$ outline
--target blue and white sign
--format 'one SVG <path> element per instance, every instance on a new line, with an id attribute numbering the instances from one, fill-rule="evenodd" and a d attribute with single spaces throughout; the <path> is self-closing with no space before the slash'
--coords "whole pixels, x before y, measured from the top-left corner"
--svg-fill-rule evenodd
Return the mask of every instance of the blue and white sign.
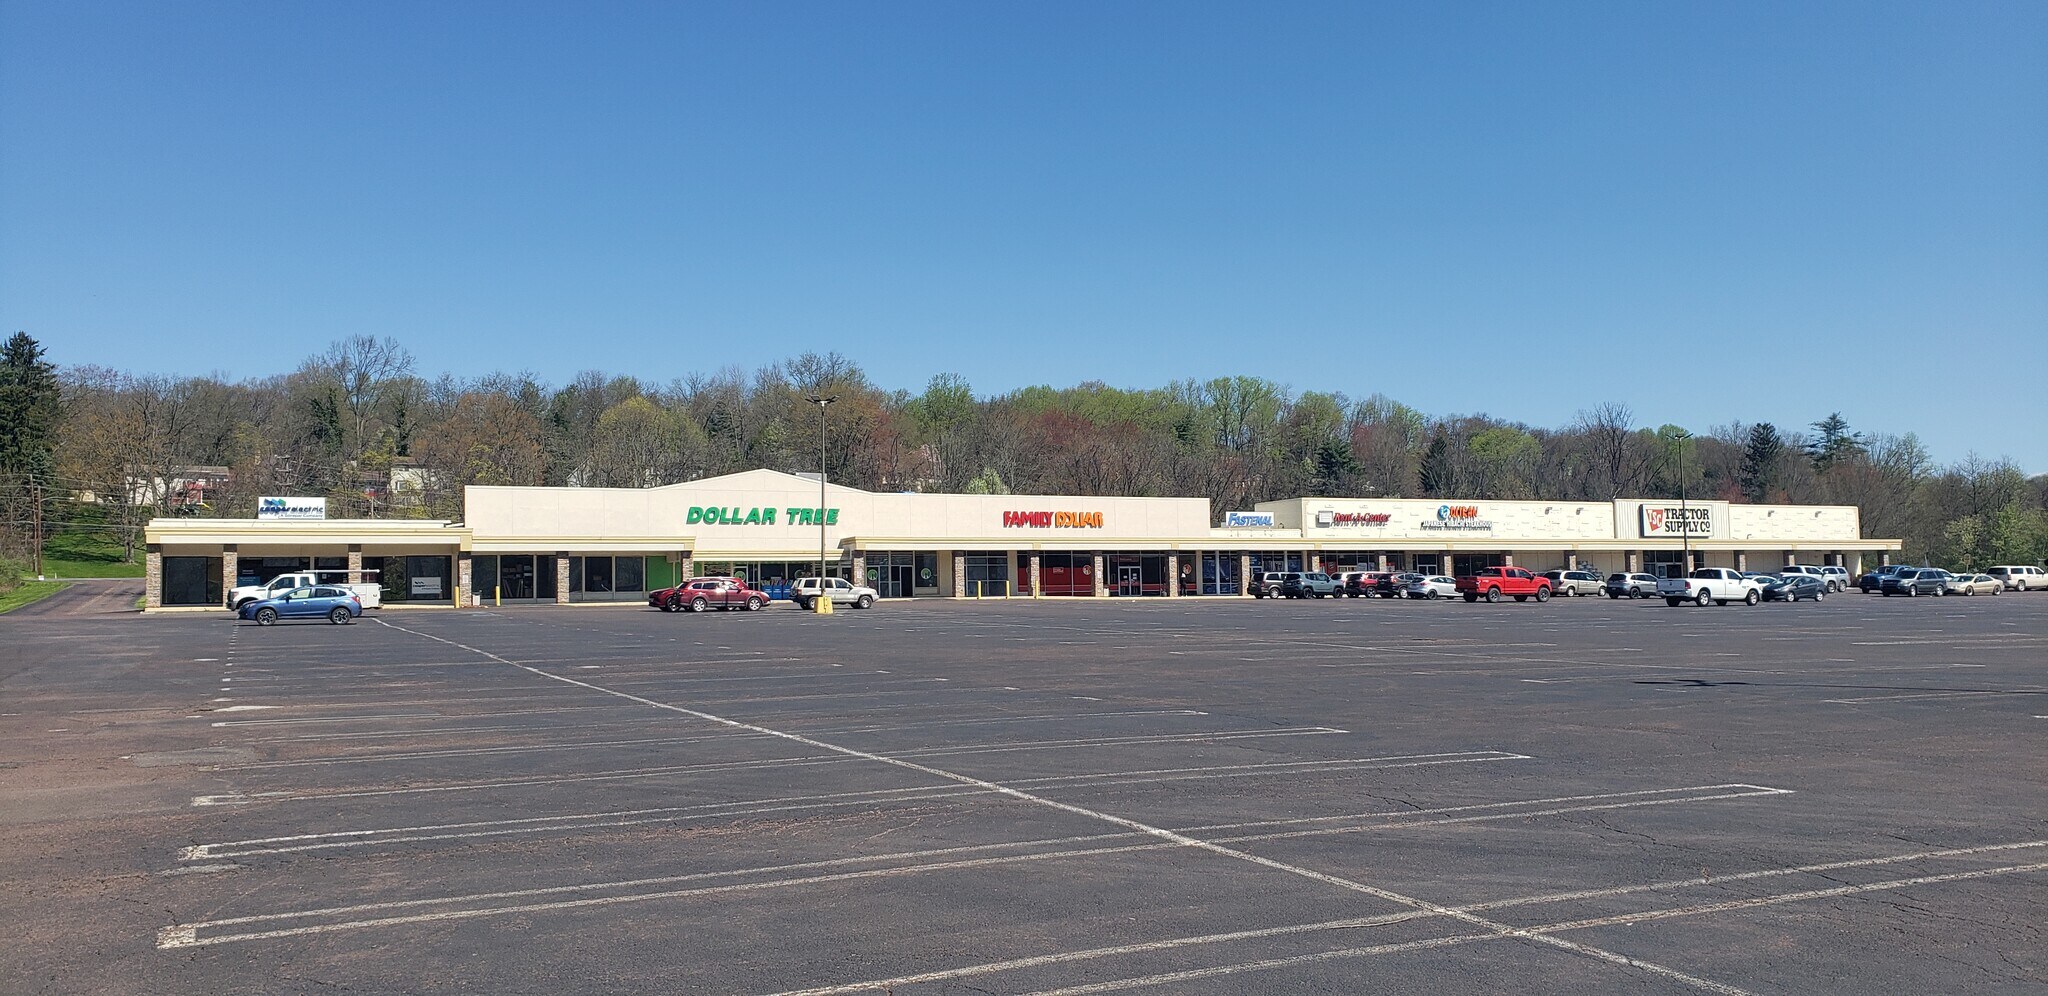
<path id="1" fill-rule="evenodd" d="M 321 520 L 326 518 L 326 499 L 311 497 L 259 497 L 256 518 L 261 519 Z"/>
<path id="2" fill-rule="evenodd" d="M 1274 528 L 1276 524 L 1275 512 L 1264 512 L 1228 511 L 1225 517 L 1224 526 L 1228 528 Z"/>

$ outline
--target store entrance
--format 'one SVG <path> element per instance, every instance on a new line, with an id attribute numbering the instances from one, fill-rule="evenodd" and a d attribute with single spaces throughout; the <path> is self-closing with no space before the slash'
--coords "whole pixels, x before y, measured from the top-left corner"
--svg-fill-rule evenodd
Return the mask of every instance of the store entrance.
<path id="1" fill-rule="evenodd" d="M 877 576 L 872 569 L 869 573 L 876 578 L 878 594 L 884 598 L 906 598 L 911 596 L 915 580 L 915 572 L 912 566 L 906 563 L 888 565 Z"/>
<path id="2" fill-rule="evenodd" d="M 1139 596 L 1143 594 L 1142 569 L 1138 565 L 1120 566 L 1118 573 L 1118 581 L 1116 594 L 1120 596 Z"/>

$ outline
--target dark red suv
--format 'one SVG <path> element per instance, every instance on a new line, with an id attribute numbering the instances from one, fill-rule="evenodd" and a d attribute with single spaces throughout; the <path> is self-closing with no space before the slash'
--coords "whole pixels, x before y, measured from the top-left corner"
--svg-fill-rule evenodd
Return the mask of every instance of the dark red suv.
<path id="1" fill-rule="evenodd" d="M 764 592 L 748 587 L 744 580 L 736 577 L 703 577 L 692 579 L 673 588 L 659 590 L 649 594 L 649 604 L 665 611 L 706 611 L 711 609 L 755 611 L 763 608 L 770 602 L 770 596 Z"/>

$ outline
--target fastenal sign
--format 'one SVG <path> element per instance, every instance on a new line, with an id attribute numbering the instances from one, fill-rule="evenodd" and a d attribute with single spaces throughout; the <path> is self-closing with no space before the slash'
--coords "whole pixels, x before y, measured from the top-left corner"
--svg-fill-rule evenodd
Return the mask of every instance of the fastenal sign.
<path id="1" fill-rule="evenodd" d="M 1645 538 L 1677 537 L 1710 538 L 1713 534 L 1712 506 L 1700 506 L 1668 507 L 1645 504 L 1640 506 L 1641 536 Z"/>
<path id="2" fill-rule="evenodd" d="M 326 518 L 326 499 L 310 497 L 259 497 L 256 518 L 261 519 L 302 520 L 320 520 Z"/>
<path id="3" fill-rule="evenodd" d="M 1222 525 L 1227 528 L 1274 528 L 1276 524 L 1275 512 L 1242 511 L 1227 511 Z"/>

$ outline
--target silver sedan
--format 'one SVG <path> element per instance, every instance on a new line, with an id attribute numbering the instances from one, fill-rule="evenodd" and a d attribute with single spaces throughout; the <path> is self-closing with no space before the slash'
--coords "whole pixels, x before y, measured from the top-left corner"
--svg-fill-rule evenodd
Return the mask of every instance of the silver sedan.
<path id="1" fill-rule="evenodd" d="M 1944 595 L 1972 595 L 1980 593 L 1997 594 L 2003 590 L 2003 582 L 1986 574 L 1956 573 L 1946 581 Z"/>
<path id="2" fill-rule="evenodd" d="M 1403 593 L 1407 598 L 1422 599 L 1435 599 L 1456 597 L 1457 593 L 1455 579 L 1447 576 L 1425 576 L 1404 586 Z"/>

